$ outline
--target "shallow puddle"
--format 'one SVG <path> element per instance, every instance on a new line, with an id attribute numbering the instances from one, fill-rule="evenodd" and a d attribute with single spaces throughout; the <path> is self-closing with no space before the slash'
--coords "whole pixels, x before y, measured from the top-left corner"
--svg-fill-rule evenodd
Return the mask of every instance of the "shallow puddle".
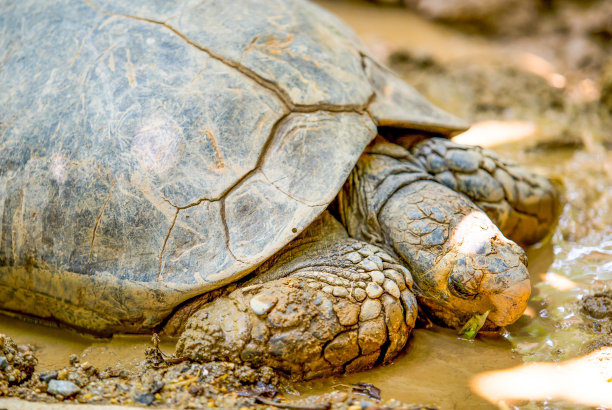
<path id="1" fill-rule="evenodd" d="M 414 331 L 404 354 L 389 365 L 380 367 L 370 371 L 351 375 L 314 381 L 303 385 L 300 391 L 305 394 L 319 394 L 331 389 L 362 382 L 370 383 L 381 389 L 383 400 L 394 398 L 406 403 L 423 404 L 443 409 L 462 408 L 486 409 L 491 408 L 491 404 L 471 391 L 469 384 L 472 377 L 481 372 L 512 367 L 521 363 L 520 357 L 512 353 L 510 343 L 501 337 L 484 337 L 471 341 L 460 339 L 455 331 L 437 328 L 428 330 L 418 329 Z"/>
<path id="2" fill-rule="evenodd" d="M 137 335 L 117 335 L 111 338 L 103 339 L 82 335 L 73 331 L 49 327 L 30 323 L 0 315 L 0 332 L 8 335 L 18 344 L 28 344 L 34 347 L 38 361 L 37 372 L 43 372 L 68 366 L 71 355 L 76 354 L 81 362 L 87 361 L 99 370 L 114 367 L 130 370 L 135 368 L 143 363 L 145 347 L 151 347 L 151 336 Z M 160 343 L 160 348 L 167 353 L 172 353 L 174 349 L 174 343 L 167 341 Z"/>

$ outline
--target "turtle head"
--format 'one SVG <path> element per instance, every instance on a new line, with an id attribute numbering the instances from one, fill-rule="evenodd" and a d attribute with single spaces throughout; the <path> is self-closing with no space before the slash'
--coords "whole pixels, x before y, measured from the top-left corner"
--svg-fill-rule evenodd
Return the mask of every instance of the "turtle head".
<path id="1" fill-rule="evenodd" d="M 513 323 L 521 316 L 526 306 L 530 293 L 530 283 L 525 252 L 521 247 L 504 237 L 497 227 L 481 212 L 474 212 L 463 217 L 452 232 L 448 243 L 449 249 L 443 258 L 429 270 L 428 280 L 417 282 L 419 286 L 419 300 L 433 317 L 434 321 L 453 327 L 462 327 L 472 316 L 487 313 L 489 325 L 504 326 Z"/>

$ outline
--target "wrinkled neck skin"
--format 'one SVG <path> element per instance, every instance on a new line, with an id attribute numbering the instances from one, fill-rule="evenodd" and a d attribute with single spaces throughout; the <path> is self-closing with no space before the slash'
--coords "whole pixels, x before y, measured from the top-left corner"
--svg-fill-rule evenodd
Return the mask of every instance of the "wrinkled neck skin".
<path id="1" fill-rule="evenodd" d="M 524 250 L 505 237 L 486 214 L 464 195 L 450 189 L 436 181 L 426 170 L 422 161 L 413 156 L 407 148 L 421 139 L 417 136 L 393 139 L 406 147 L 391 142 L 379 136 L 361 157 L 337 199 L 336 212 L 351 237 L 364 240 L 379 246 L 398 258 L 412 273 L 420 306 L 433 321 L 451 327 L 461 327 L 471 316 L 489 311 L 488 327 L 508 325 L 518 319 L 524 310 L 530 293 L 530 287 Z"/>

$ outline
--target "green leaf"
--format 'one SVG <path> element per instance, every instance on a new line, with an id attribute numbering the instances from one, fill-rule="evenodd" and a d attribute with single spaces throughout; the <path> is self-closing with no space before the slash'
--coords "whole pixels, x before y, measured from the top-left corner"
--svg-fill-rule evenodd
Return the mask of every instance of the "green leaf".
<path id="1" fill-rule="evenodd" d="M 481 314 L 476 314 L 465 323 L 459 332 L 459 334 L 469 339 L 474 339 L 481 328 L 484 324 L 490 311 L 488 309 L 485 313 Z"/>

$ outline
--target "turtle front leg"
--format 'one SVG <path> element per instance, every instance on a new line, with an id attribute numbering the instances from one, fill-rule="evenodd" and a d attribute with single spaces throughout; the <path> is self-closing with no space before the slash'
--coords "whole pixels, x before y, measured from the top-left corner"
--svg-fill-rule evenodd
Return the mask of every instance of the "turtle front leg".
<path id="1" fill-rule="evenodd" d="M 199 361 L 226 360 L 258 366 L 267 365 L 290 374 L 297 379 L 309 379 L 337 373 L 359 371 L 390 360 L 398 354 L 405 345 L 416 320 L 416 300 L 411 291 L 412 279 L 408 270 L 379 248 L 348 237 L 344 228 L 328 213 L 324 213 L 311 227 L 271 260 L 254 272 L 253 279 L 228 295 L 218 298 L 192 315 L 177 345 L 177 353 Z"/>
<path id="2" fill-rule="evenodd" d="M 339 212 L 351 236 L 368 240 L 396 254 L 410 270 L 415 281 L 415 289 L 420 305 L 437 321 L 451 327 L 461 327 L 472 315 L 490 312 L 488 318 L 493 325 L 504 326 L 517 320 L 523 312 L 530 294 L 530 287 L 525 254 L 522 248 L 506 238 L 483 211 L 465 196 L 446 187 L 435 180 L 409 151 L 379 137 L 359 161 L 338 199 Z"/>

